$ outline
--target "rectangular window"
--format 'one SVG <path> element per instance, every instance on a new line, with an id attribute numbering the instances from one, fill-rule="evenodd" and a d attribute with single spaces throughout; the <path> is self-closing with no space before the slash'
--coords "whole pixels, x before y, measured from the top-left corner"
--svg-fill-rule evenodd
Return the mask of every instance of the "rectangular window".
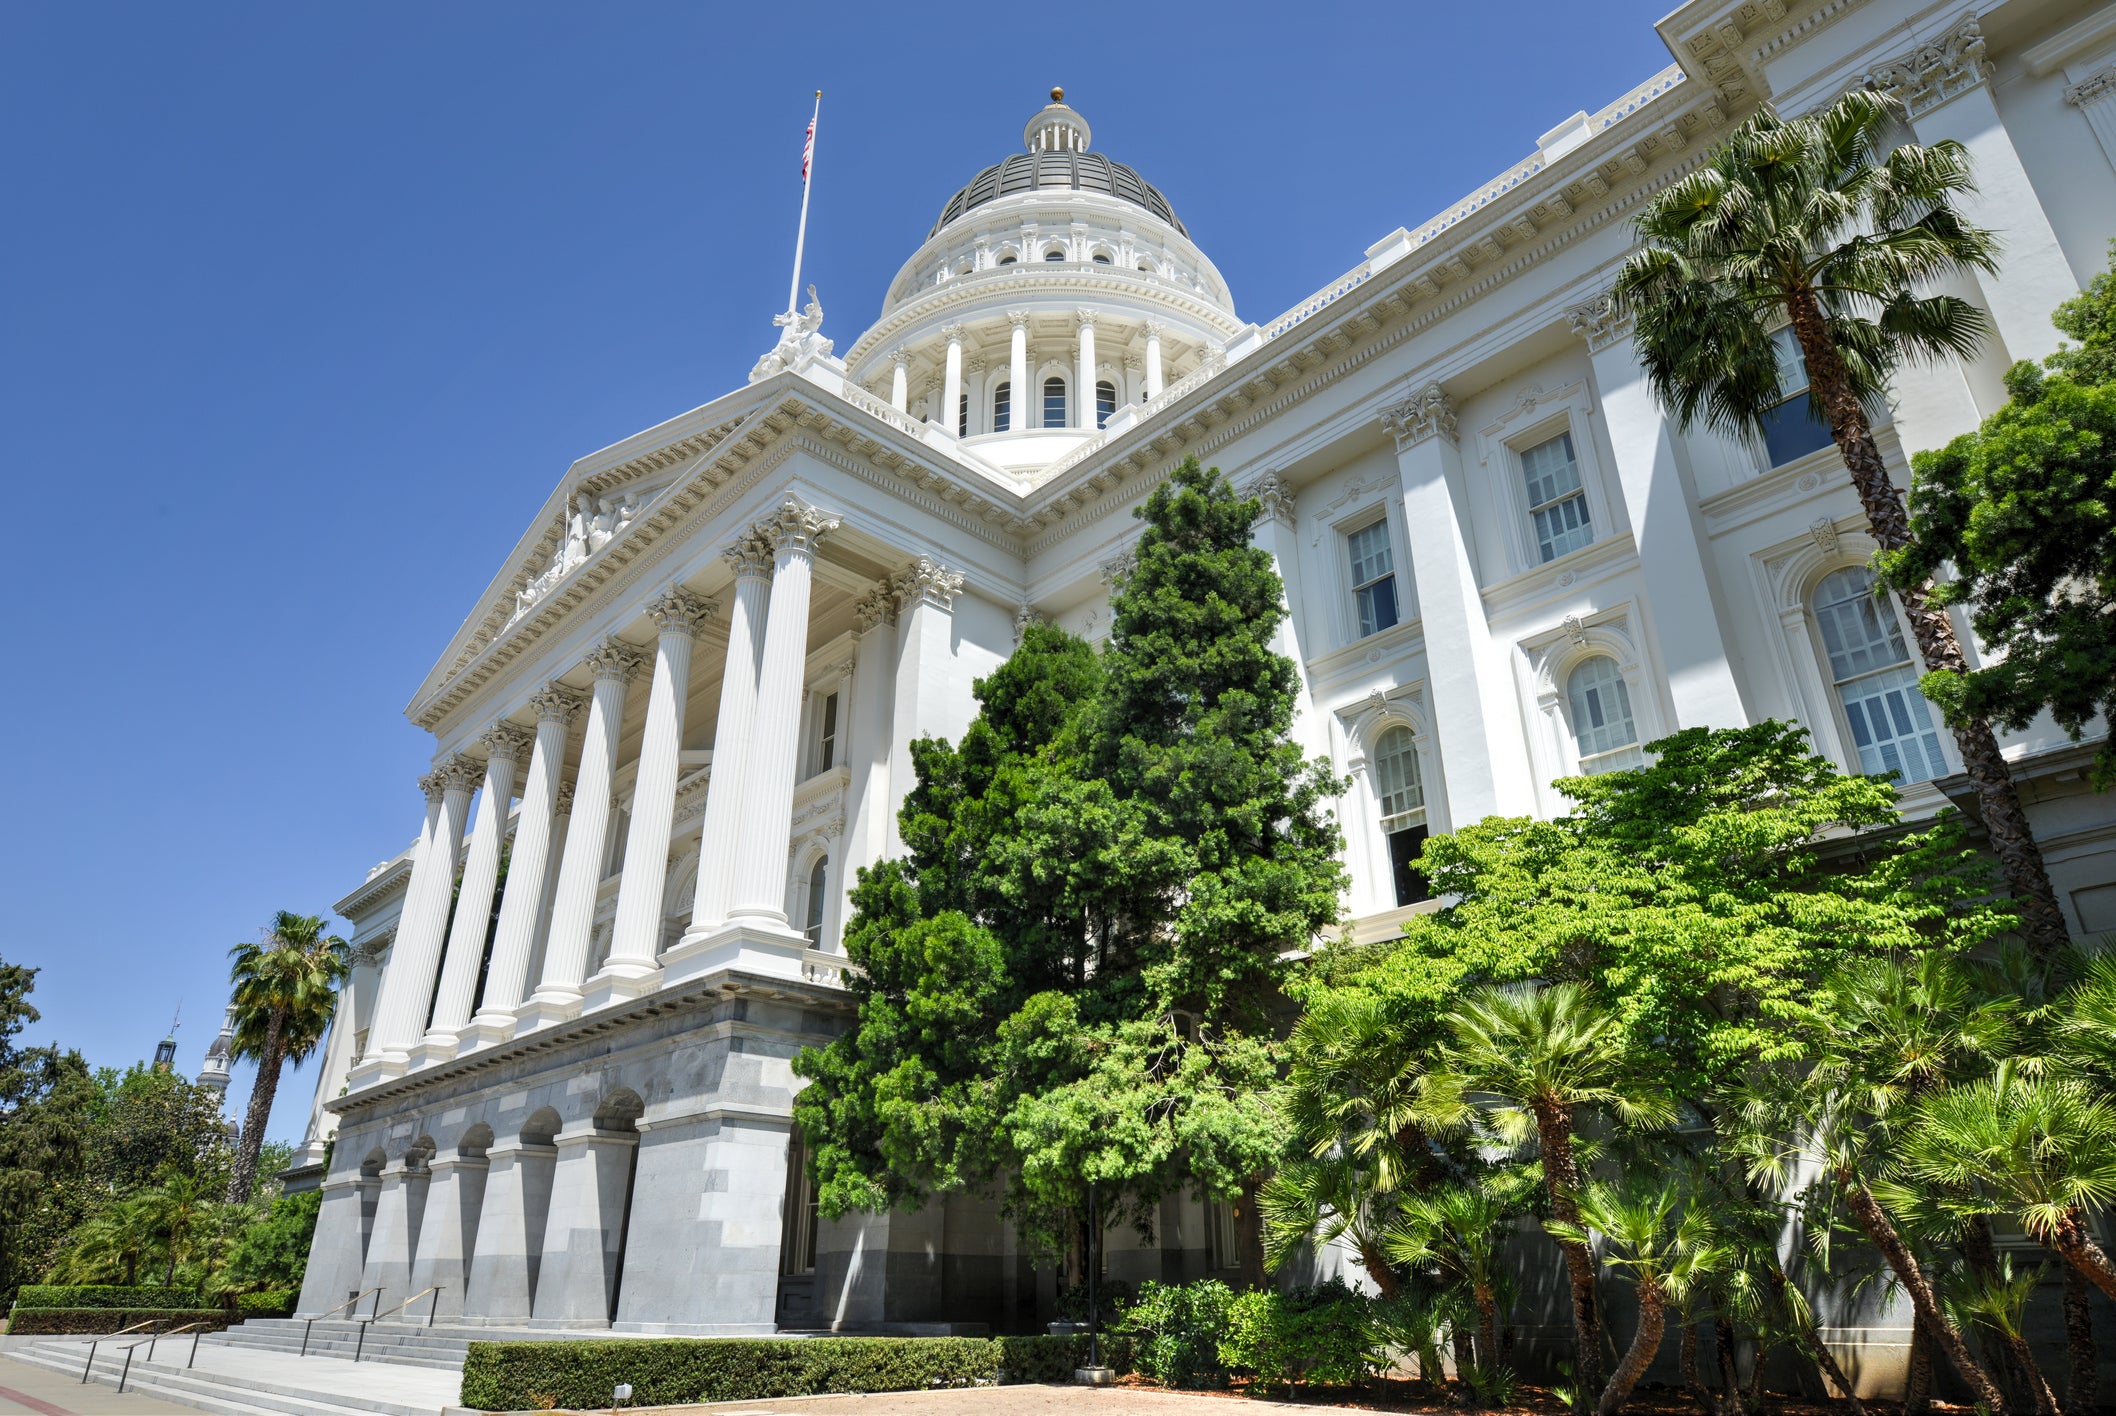
<path id="1" fill-rule="evenodd" d="M 1062 380 L 1056 377 L 1045 380 L 1043 393 L 1042 426 L 1047 429 L 1060 429 L 1067 425 L 1065 385 Z"/>
<path id="2" fill-rule="evenodd" d="M 1238 1270 L 1242 1265 L 1234 1204 L 1226 1201 L 1208 1200 L 1205 1202 L 1208 1236 L 1208 1262 L 1214 1270 Z"/>
<path id="3" fill-rule="evenodd" d="M 1432 899 L 1431 886 L 1416 865 L 1429 832 L 1423 823 L 1389 831 L 1388 842 L 1392 873 L 1398 906 L 1402 907 Z"/>
<path id="4" fill-rule="evenodd" d="M 1358 620 L 1358 635 L 1363 638 L 1398 624 L 1399 612 L 1388 526 L 1385 518 L 1348 535 L 1346 539 Z"/>
<path id="5" fill-rule="evenodd" d="M 835 765 L 835 756 L 839 695 L 833 692 L 823 699 L 818 716 L 818 733 L 815 757 L 817 773 L 828 771 Z"/>
<path id="6" fill-rule="evenodd" d="M 1809 380 L 1802 351 L 1790 325 L 1773 332 L 1770 337 L 1781 389 L 1788 396 L 1763 416 L 1765 450 L 1771 466 L 1780 466 L 1831 445 L 1832 439 L 1828 424 L 1812 415 L 1809 393 Z"/>
<path id="7" fill-rule="evenodd" d="M 1542 563 L 1592 543 L 1593 530 L 1569 430 L 1520 453 L 1531 516 Z"/>
<path id="8" fill-rule="evenodd" d="M 967 392 L 959 394 L 958 403 L 958 436 L 963 437 L 968 437 L 969 421 L 969 396 Z"/>

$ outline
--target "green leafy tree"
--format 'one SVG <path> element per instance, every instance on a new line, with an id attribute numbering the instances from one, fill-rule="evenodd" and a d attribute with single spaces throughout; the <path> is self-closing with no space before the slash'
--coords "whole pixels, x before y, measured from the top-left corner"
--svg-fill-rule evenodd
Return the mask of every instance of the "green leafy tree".
<path id="1" fill-rule="evenodd" d="M 1996 270 L 1994 239 L 1965 220 L 1955 203 L 1973 187 L 1968 152 L 1957 143 L 1900 143 L 1902 108 L 1888 96 L 1856 88 L 1817 112 L 1784 120 L 1766 107 L 1750 118 L 1696 170 L 1658 192 L 1635 224 L 1640 245 L 1617 280 L 1616 301 L 1636 315 L 1636 346 L 1658 400 L 1684 426 L 1702 423 L 1738 436 L 1760 437 L 1766 417 L 1788 396 L 1771 340 L 1772 327 L 1788 323 L 1805 362 L 1810 413 L 1828 425 L 1882 552 L 1900 552 L 1912 543 L 1912 525 L 1873 436 L 1870 411 L 1881 406 L 1890 372 L 1906 363 L 1970 357 L 1987 337 L 1988 319 L 1960 297 L 1929 291 L 1953 277 Z M 2019 902 L 2024 933 L 2048 954 L 2067 943 L 2064 920 L 2022 804 L 1988 721 L 1948 718 L 2008 889 Z M 1922 581 L 1897 586 L 1924 663 L 1932 671 L 1961 674 L 1967 665 L 1947 614 Z"/>
<path id="2" fill-rule="evenodd" d="M 37 970 L 0 961 L 0 1308 L 12 1303 L 16 1288 L 36 1277 L 61 1232 L 65 1210 L 54 1202 L 56 1181 L 79 1163 L 83 1140 L 76 1116 L 94 1090 L 81 1056 L 53 1045 L 23 1048 L 17 1040 L 24 1028 L 40 1020 L 38 1012 L 28 1001 Z"/>
<path id="3" fill-rule="evenodd" d="M 257 1071 L 227 1192 L 230 1202 L 246 1203 L 254 1189 L 264 1135 L 283 1065 L 300 1065 L 326 1038 L 340 987 L 350 973 L 349 949 L 344 939 L 325 933 L 324 918 L 279 911 L 259 939 L 231 949 L 235 1035 L 232 1055 L 256 1061 Z"/>
<path id="4" fill-rule="evenodd" d="M 1666 1090 L 1645 1076 L 1627 1047 L 1621 1021 L 1576 983 L 1544 986 L 1486 987 L 1467 996 L 1450 1016 L 1440 1086 L 1460 1097 L 1479 1093 L 1499 1100 L 1493 1115 L 1506 1139 L 1536 1139 L 1547 1198 L 1550 1231 L 1557 1240 L 1567 1269 L 1575 1333 L 1575 1369 L 1581 1385 L 1574 1404 L 1581 1410 L 1601 1386 L 1601 1324 L 1594 1259 L 1587 1241 L 1578 1235 L 1583 1178 L 1577 1155 L 1581 1122 L 1588 1113 L 1599 1113 L 1631 1127 L 1671 1125 L 1676 1113 Z"/>
<path id="5" fill-rule="evenodd" d="M 302 1283 L 322 1197 L 320 1189 L 275 1197 L 262 1217 L 243 1227 L 228 1251 L 223 1272 L 229 1286 L 236 1291 L 298 1289 Z"/>
<path id="6" fill-rule="evenodd" d="M 1912 543 L 1883 556 L 1879 563 L 1892 584 L 1914 588 L 1930 584 L 1934 604 L 1963 604 L 1992 661 L 1977 669 L 1935 666 L 1921 685 L 1953 722 L 1986 719 L 2020 730 L 2045 708 L 2077 741 L 2097 715 L 2116 716 L 2116 353 L 2116 278 L 2106 271 L 2052 317 L 2061 330 L 2085 342 L 2047 360 L 2054 377 L 2023 361 L 2006 374 L 2010 403 L 1943 449 L 1916 455 L 1910 505 Z M 2103 790 L 2116 783 L 2116 741 L 2105 741 L 2096 759 L 2095 784 Z"/>

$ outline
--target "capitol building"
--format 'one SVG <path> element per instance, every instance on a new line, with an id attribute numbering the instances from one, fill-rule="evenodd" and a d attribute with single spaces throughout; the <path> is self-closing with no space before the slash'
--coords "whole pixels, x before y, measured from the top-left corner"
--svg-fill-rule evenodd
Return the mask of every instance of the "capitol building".
<path id="1" fill-rule="evenodd" d="M 819 1220 L 791 1120 L 794 1054 L 847 1026 L 841 939 L 854 872 L 902 851 L 896 817 L 921 736 L 959 737 L 977 711 L 972 690 L 1037 619 L 1101 641 L 1147 491 L 1187 456 L 1218 467 L 1263 507 L 1253 536 L 1277 561 L 1291 609 L 1279 645 L 1301 672 L 1300 744 L 1346 777 L 1347 940 L 1385 940 L 1431 902 L 1411 866 L 1425 837 L 1492 814 L 1557 814 L 1553 778 L 1638 764 L 1642 745 L 1679 728 L 1796 719 L 1846 771 L 1896 773 L 1909 817 L 1974 803 L 1939 715 L 1920 698 L 1908 630 L 1871 599 L 1871 539 L 1841 459 L 1797 393 L 1757 444 L 1674 427 L 1655 407 L 1626 328 L 1603 303 L 1642 205 L 1765 102 L 1796 114 L 1861 83 L 1897 92 L 1918 140 L 1966 143 L 1981 187 L 1969 214 L 2003 239 L 2001 272 L 1960 285 L 1996 331 L 1976 362 L 1903 372 L 1878 437 L 1897 474 L 2004 403 L 2004 368 L 2057 347 L 2048 313 L 2104 265 L 2116 224 L 2116 7 L 2066 0 L 1691 0 L 1657 26 L 1675 62 L 1589 112 L 1524 115 L 1532 151 L 1445 211 L 1384 234 L 1291 310 L 1259 319 L 1159 187 L 1121 160 L 1126 141 L 1058 92 L 933 211 L 864 332 L 832 329 L 811 297 L 740 386 L 570 464 L 412 694 L 406 714 L 433 737 L 432 771 L 402 789 L 408 845 L 337 901 L 359 960 L 323 1058 L 310 1133 L 290 1181 L 323 1189 L 301 1314 L 379 1286 L 382 1307 L 436 1284 L 442 1323 L 685 1334 L 1030 1328 L 1050 1316 L 1054 1279 L 986 1195 L 954 1193 L 915 1212 Z M 2092 753 L 2047 724 L 2003 739 L 2074 930 L 2116 930 L 2116 798 L 2088 790 Z M 1171 1198 L 1151 1241 L 1111 1234 L 1110 1276 L 1183 1280 L 1238 1266 L 1224 1208 Z"/>

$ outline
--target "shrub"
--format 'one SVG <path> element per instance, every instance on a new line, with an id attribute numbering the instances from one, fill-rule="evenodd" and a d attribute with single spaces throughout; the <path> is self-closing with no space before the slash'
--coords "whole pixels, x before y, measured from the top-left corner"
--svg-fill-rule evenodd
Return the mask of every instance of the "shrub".
<path id="1" fill-rule="evenodd" d="M 290 1316 L 298 1300 L 298 1289 L 268 1289 L 239 1295 L 235 1301 L 237 1312 L 243 1319 Z"/>
<path id="2" fill-rule="evenodd" d="M 203 1307 L 206 1300 L 199 1291 L 186 1287 L 88 1285 L 24 1285 L 18 1292 L 15 1306 L 19 1308 L 137 1308 L 150 1309 Z"/>
<path id="3" fill-rule="evenodd" d="M 311 1191 L 276 1197 L 262 1220 L 246 1226 L 227 1257 L 223 1275 L 233 1284 L 244 1287 L 297 1290 L 301 1285 L 321 1203 L 321 1191 Z"/>
<path id="4" fill-rule="evenodd" d="M 192 1323 L 207 1323 L 206 1331 L 218 1331 L 229 1325 L 232 1317 L 222 1309 L 18 1308 L 10 1314 L 9 1335 L 88 1335 L 113 1333 L 150 1319 L 159 1320 L 161 1332 Z"/>
<path id="5" fill-rule="evenodd" d="M 1141 1285 L 1137 1300 L 1120 1321 L 1119 1330 L 1134 1336 L 1132 1359 L 1136 1370 L 1162 1386 L 1192 1388 L 1223 1387 L 1227 1381 L 1220 1340 L 1234 1295 L 1227 1285 L 1214 1279 L 1185 1285 L 1165 1285 L 1150 1281 Z"/>
<path id="6" fill-rule="evenodd" d="M 472 1342 L 463 1370 L 460 1404 L 475 1409 L 500 1411 L 607 1406 L 616 1384 L 630 1383 L 636 1406 L 746 1400 L 828 1393 L 869 1393 L 1022 1381 L 1066 1380 L 1087 1359 L 1086 1337 L 998 1338 L 651 1339 L 496 1343 Z M 1126 1344 L 1105 1344 L 1105 1360 L 1120 1367 Z"/>
<path id="7" fill-rule="evenodd" d="M 1276 1389 L 1299 1384 L 1356 1385 L 1381 1364 L 1381 1346 L 1369 1300 L 1335 1279 L 1325 1285 L 1282 1292 L 1274 1290 L 1251 1291 L 1235 1296 L 1227 1308 L 1225 1332 L 1218 1345 L 1219 1360 L 1228 1368 L 1253 1372 L 1261 1389 Z"/>

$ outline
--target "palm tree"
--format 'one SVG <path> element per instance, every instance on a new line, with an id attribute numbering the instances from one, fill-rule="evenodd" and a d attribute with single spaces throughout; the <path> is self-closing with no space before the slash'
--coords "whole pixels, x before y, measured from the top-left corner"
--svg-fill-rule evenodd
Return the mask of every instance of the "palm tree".
<path id="1" fill-rule="evenodd" d="M 237 945 L 231 951 L 235 1034 L 232 1055 L 256 1060 L 258 1068 L 228 1189 L 230 1202 L 247 1203 L 255 1183 L 258 1161 L 283 1062 L 299 1065 L 323 1040 L 334 1012 L 338 989 L 349 973 L 349 949 L 344 939 L 324 933 L 324 918 L 279 911 L 258 941 Z"/>
<path id="2" fill-rule="evenodd" d="M 164 1285 L 173 1283 L 178 1264 L 188 1258 L 198 1241 L 216 1227 L 219 1209 L 209 1197 L 205 1188 L 194 1176 L 170 1173 L 159 1185 L 140 1192 L 133 1200 L 139 1222 L 145 1226 L 165 1262 Z"/>
<path id="3" fill-rule="evenodd" d="M 1916 293 L 1958 275 L 1995 270 L 1995 239 L 1964 220 L 1952 202 L 1973 189 L 1968 154 L 1957 142 L 1889 147 L 1903 113 L 1896 100 L 1856 89 L 1819 112 L 1786 121 L 1766 108 L 1747 120 L 1703 167 L 1660 191 L 1636 223 L 1641 245 L 1615 283 L 1614 302 L 1635 314 L 1637 351 L 1658 400 L 1685 428 L 1699 422 L 1736 436 L 1759 437 L 1767 414 L 1786 399 L 1770 335 L 1774 326 L 1789 323 L 1806 365 L 1810 412 L 1827 422 L 1880 548 L 1895 553 L 1912 543 L 1904 500 L 1882 460 L 1869 421 L 1893 369 L 1908 362 L 1970 357 L 1985 340 L 1989 319 L 1955 295 Z M 2023 933 L 2045 954 L 2061 949 L 2069 936 L 2017 790 L 1987 721 L 1949 721 L 2008 888 L 2021 907 Z M 1967 664 L 1949 619 L 1920 583 L 1897 586 L 1927 669 L 1966 672 Z"/>
<path id="4" fill-rule="evenodd" d="M 1959 965 L 1937 952 L 1913 960 L 1867 959 L 1837 969 L 1819 991 L 1814 1055 L 1809 1065 L 1760 1075 L 1748 1102 L 1728 1117 L 1729 1149 L 1747 1159 L 1752 1177 L 1783 1186 L 1810 1169 L 1828 1182 L 1912 1303 L 1917 1323 L 1945 1354 L 1981 1403 L 1994 1413 L 2008 1409 L 2002 1391 L 1942 1307 L 1938 1288 L 1914 1251 L 1911 1241 L 1876 1193 L 1877 1180 L 1885 1188 L 1902 1132 L 1922 1098 L 1955 1081 L 1968 1080 L 1974 1070 L 2009 1046 L 2017 1034 L 2013 1010 L 2005 1000 L 1978 999 Z"/>
<path id="5" fill-rule="evenodd" d="M 1509 1277 L 1502 1263 L 1503 1250 L 1511 1232 L 1511 1221 L 1526 1208 L 1526 1198 L 1512 1176 L 1502 1173 L 1477 1184 L 1455 1184 L 1400 1198 L 1398 1212 L 1380 1241 L 1389 1260 L 1408 1269 L 1434 1271 L 1442 1285 L 1461 1294 L 1476 1311 L 1479 1327 L 1480 1364 L 1489 1367 L 1497 1362 L 1499 1350 L 1498 1314 L 1501 1296 L 1509 1287 Z"/>
<path id="6" fill-rule="evenodd" d="M 1586 1248 L 1593 1232 L 1605 1237 L 1605 1262 L 1629 1273 L 1634 1282 L 1639 1309 L 1639 1326 L 1625 1355 L 1600 1395 L 1596 1416 L 1615 1416 L 1657 1355 L 1664 1337 L 1667 1304 L 1683 1300 L 1691 1286 L 1725 1261 L 1727 1251 L 1715 1241 L 1711 1223 L 1702 1207 L 1682 1204 L 1682 1186 L 1670 1180 L 1656 1189 L 1590 1184 L 1578 1196 L 1578 1221 L 1551 1221 L 1547 1227 L 1560 1238 Z"/>
<path id="7" fill-rule="evenodd" d="M 62 1283 L 98 1283 L 116 1281 L 127 1287 L 136 1285 L 141 1267 L 158 1253 L 157 1235 L 138 1196 L 113 1203 L 75 1229 L 54 1269 L 53 1278 Z"/>
<path id="8" fill-rule="evenodd" d="M 1443 1070 L 1427 1079 L 1435 1104 L 1442 1096 L 1481 1093 L 1501 1101 L 1491 1118 L 1508 1139 L 1537 1138 L 1553 1230 L 1566 1264 L 1575 1325 L 1577 1389 L 1575 1407 L 1584 1412 L 1590 1394 L 1601 1387 L 1601 1335 L 1594 1259 L 1587 1243 L 1579 1237 L 1581 1180 L 1574 1137 L 1582 1110 L 1605 1110 L 1630 1125 L 1671 1125 L 1676 1114 L 1663 1089 L 1636 1075 L 1619 1020 L 1575 983 L 1551 985 L 1487 987 L 1468 995 L 1447 1019 L 1450 1036 L 1443 1050 Z"/>

